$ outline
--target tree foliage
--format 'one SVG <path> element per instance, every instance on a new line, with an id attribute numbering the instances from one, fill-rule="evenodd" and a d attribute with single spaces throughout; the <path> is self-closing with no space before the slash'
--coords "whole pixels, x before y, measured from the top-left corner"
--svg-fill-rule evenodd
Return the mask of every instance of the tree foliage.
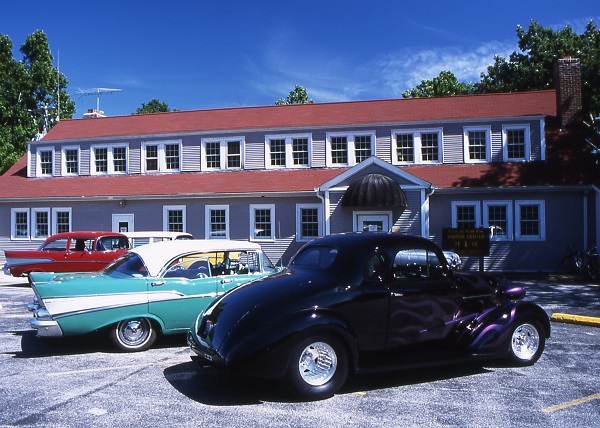
<path id="1" fill-rule="evenodd" d="M 593 21 L 589 22 L 583 34 L 576 34 L 569 25 L 561 30 L 555 31 L 548 27 L 543 27 L 534 19 L 527 30 L 518 25 L 517 29 L 518 45 L 521 52 L 513 52 L 508 59 L 496 56 L 493 63 L 481 77 L 481 81 L 475 85 L 477 93 L 523 91 L 555 88 L 554 68 L 558 59 L 568 57 L 579 58 L 581 62 L 583 106 L 585 112 L 598 114 L 600 110 L 600 32 Z"/>
<path id="2" fill-rule="evenodd" d="M 20 61 L 13 59 L 13 44 L 8 36 L 0 34 L 0 172 L 4 172 L 18 160 L 27 151 L 27 143 L 43 132 L 48 130 L 58 122 L 58 118 L 71 118 L 75 112 L 75 105 L 66 91 L 68 82 L 65 76 L 52 64 L 53 58 L 51 54 L 46 34 L 38 30 L 27 37 L 25 43 L 19 48 L 24 58 Z"/>
<path id="3" fill-rule="evenodd" d="M 528 30 L 518 25 L 516 31 L 518 39 L 519 52 L 515 51 L 507 58 L 495 56 L 493 62 L 481 76 L 481 80 L 473 84 L 460 83 L 451 72 L 442 71 L 439 76 L 431 80 L 424 80 L 415 88 L 404 92 L 404 97 L 461 95 L 467 93 L 472 89 L 474 93 L 510 92 L 549 89 L 555 87 L 554 76 L 554 67 L 558 59 L 566 57 L 580 58 L 582 73 L 583 109 L 586 115 L 600 113 L 600 32 L 593 21 L 589 22 L 583 34 L 578 34 L 569 26 L 556 31 L 548 27 L 543 27 L 535 20 L 531 20 Z"/>
<path id="4" fill-rule="evenodd" d="M 133 114 L 146 114 L 164 112 L 168 112 L 172 111 L 166 103 L 159 100 L 155 98 L 151 100 L 147 103 L 142 103 L 141 107 L 136 109 L 136 112 Z"/>
<path id="5" fill-rule="evenodd" d="M 438 76 L 430 80 L 422 80 L 420 84 L 414 88 L 403 93 L 402 97 L 407 98 L 442 97 L 456 95 L 464 95 L 473 93 L 474 90 L 473 85 L 459 82 L 456 76 L 451 71 L 442 71 Z"/>
<path id="6" fill-rule="evenodd" d="M 295 85 L 295 87 L 288 95 L 285 99 L 280 99 L 274 104 L 279 105 L 304 104 L 311 104 L 315 102 L 311 99 L 308 98 L 307 90 L 303 87 L 299 85 Z"/>

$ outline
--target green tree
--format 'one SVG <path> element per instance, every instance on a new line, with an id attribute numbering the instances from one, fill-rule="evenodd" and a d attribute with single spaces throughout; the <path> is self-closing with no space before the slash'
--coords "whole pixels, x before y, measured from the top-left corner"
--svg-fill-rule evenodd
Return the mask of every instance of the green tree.
<path id="1" fill-rule="evenodd" d="M 158 99 L 153 99 L 146 103 L 142 103 L 141 107 L 136 109 L 136 112 L 133 114 L 146 114 L 164 112 L 168 112 L 172 111 L 166 103 L 161 101 Z"/>
<path id="2" fill-rule="evenodd" d="M 402 97 L 407 98 L 442 97 L 456 95 L 463 95 L 473 93 L 474 90 L 473 85 L 459 82 L 456 76 L 451 71 L 442 71 L 438 76 L 430 80 L 422 80 L 420 84 L 416 87 L 403 93 Z"/>
<path id="3" fill-rule="evenodd" d="M 481 80 L 473 84 L 460 83 L 451 71 L 442 71 L 439 76 L 431 80 L 424 80 L 416 87 L 405 92 L 402 97 L 433 97 L 475 93 L 510 92 L 550 89 L 555 87 L 554 76 L 554 67 L 558 59 L 566 57 L 579 58 L 581 62 L 583 107 L 585 116 L 597 116 L 600 112 L 600 32 L 593 21 L 589 22 L 583 34 L 578 34 L 569 26 L 556 31 L 548 27 L 542 27 L 536 20 L 532 20 L 527 30 L 518 25 L 516 31 L 518 39 L 519 52 L 515 51 L 507 58 L 495 56 L 493 62 L 481 76 Z"/>
<path id="4" fill-rule="evenodd" d="M 15 61 L 12 56 L 12 42 L 8 36 L 0 34 L 0 172 L 4 172 L 11 166 L 26 152 L 27 144 L 37 135 L 57 124 L 58 118 L 71 118 L 75 111 L 75 105 L 66 91 L 68 81 L 52 64 L 53 58 L 50 53 L 47 37 L 42 31 L 37 31 L 26 38 L 20 50 L 23 55 L 23 61 Z"/>
<path id="5" fill-rule="evenodd" d="M 304 104 L 311 104 L 315 102 L 311 99 L 309 101 L 308 97 L 307 90 L 303 87 L 299 85 L 295 85 L 295 88 L 288 95 L 285 99 L 280 99 L 274 104 L 279 105 Z"/>
<path id="6" fill-rule="evenodd" d="M 498 56 L 494 57 L 494 62 L 481 77 L 481 81 L 475 84 L 475 90 L 479 93 L 520 91 L 548 89 L 555 87 L 554 74 L 554 67 L 557 60 L 566 57 L 579 58 L 581 62 L 583 102 L 584 112 L 596 114 L 600 113 L 600 32 L 593 21 L 589 22 L 583 34 L 576 34 L 571 27 L 567 25 L 564 29 L 555 31 L 548 27 L 542 27 L 537 21 L 532 20 L 528 29 L 517 26 L 518 45 L 521 52 L 513 52 L 508 59 Z"/>

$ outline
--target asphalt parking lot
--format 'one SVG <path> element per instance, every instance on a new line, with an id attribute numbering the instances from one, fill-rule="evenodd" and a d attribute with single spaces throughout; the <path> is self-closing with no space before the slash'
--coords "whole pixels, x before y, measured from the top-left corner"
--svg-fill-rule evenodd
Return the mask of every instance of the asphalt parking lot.
<path id="1" fill-rule="evenodd" d="M 33 296 L 27 284 L 17 284 L 10 278 L 1 278 L 0 286 L 0 426 L 51 427 L 92 426 L 97 427 L 170 426 L 274 426 L 278 427 L 321 426 L 482 426 L 577 426 L 600 427 L 600 385 L 597 378 L 599 371 L 600 331 L 598 327 L 553 321 L 553 334 L 540 361 L 531 367 L 517 368 L 495 365 L 454 366 L 352 377 L 339 394 L 330 399 L 314 402 L 298 402 L 275 383 L 246 379 L 198 366 L 189 360 L 190 353 L 183 337 L 161 338 L 150 351 L 131 354 L 117 353 L 104 337 L 93 336 L 44 340 L 36 337 L 26 324 L 30 315 L 25 306 Z M 528 299 L 539 303 L 549 314 L 564 313 L 593 317 L 600 316 L 600 286 L 561 276 L 532 276 L 518 278 L 527 285 Z"/>

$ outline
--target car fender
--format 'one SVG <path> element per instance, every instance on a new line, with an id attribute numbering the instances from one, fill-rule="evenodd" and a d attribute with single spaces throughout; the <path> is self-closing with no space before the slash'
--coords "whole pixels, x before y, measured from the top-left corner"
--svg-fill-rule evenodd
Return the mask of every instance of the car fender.
<path id="1" fill-rule="evenodd" d="M 496 308 L 474 319 L 467 327 L 459 340 L 466 348 L 470 354 L 492 354 L 496 353 L 501 354 L 508 351 L 508 348 L 505 346 L 508 342 L 512 327 L 520 320 L 526 318 L 537 321 L 541 324 L 543 331 L 539 333 L 546 335 L 545 338 L 550 337 L 550 324 L 548 315 L 542 308 L 533 303 L 525 301 L 512 302 Z"/>
<path id="2" fill-rule="evenodd" d="M 288 368 L 291 349 L 299 342 L 307 337 L 327 334 L 335 335 L 344 345 L 348 354 L 349 363 L 352 369 L 356 370 L 358 355 L 356 339 L 349 325 L 342 319 L 329 311 L 314 309 L 296 312 L 249 335 L 242 340 L 229 340 L 228 346 L 224 346 L 221 353 L 226 362 L 227 366 L 255 375 L 276 378 L 284 376 Z"/>
<path id="3" fill-rule="evenodd" d="M 140 318 L 144 318 L 148 319 L 162 332 L 165 328 L 163 320 L 147 312 L 147 304 L 140 304 L 142 305 L 129 306 L 121 308 L 116 308 L 94 312 L 90 312 L 83 314 L 60 317 L 56 318 L 56 320 L 64 331 L 65 335 L 72 335 L 85 334 L 96 331 L 100 331 L 115 327 L 119 322 L 127 319 Z"/>

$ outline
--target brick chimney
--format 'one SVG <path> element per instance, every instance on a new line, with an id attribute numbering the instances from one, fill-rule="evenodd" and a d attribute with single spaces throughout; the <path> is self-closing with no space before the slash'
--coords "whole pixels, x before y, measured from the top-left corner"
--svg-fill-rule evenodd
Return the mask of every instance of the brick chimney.
<path id="1" fill-rule="evenodd" d="M 581 64 L 578 58 L 568 58 L 558 59 L 555 68 L 555 84 L 556 88 L 557 112 L 560 122 L 560 128 L 564 130 L 581 125 L 583 120 L 582 96 L 581 81 Z"/>

